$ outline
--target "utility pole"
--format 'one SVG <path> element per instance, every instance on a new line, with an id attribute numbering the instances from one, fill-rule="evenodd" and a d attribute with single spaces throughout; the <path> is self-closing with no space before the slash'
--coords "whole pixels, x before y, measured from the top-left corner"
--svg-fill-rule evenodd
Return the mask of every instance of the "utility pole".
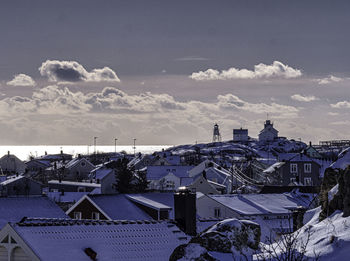
<path id="1" fill-rule="evenodd" d="M 116 155 L 116 151 L 117 141 L 119 139 L 116 138 L 114 139 L 115 145 L 114 143 L 115 147 L 115 153 Z"/>
<path id="2" fill-rule="evenodd" d="M 94 137 L 94 153 L 96 156 L 96 141 L 98 137 Z"/>
<path id="3" fill-rule="evenodd" d="M 134 143 L 133 147 L 134 151 L 134 156 L 136 156 L 136 145 L 135 147 L 136 143 L 136 138 L 133 139 L 133 145 Z"/>

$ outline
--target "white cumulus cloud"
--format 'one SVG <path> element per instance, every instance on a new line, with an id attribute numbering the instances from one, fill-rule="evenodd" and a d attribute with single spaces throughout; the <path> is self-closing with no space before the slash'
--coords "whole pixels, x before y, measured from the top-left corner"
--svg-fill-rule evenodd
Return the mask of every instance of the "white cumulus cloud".
<path id="1" fill-rule="evenodd" d="M 29 76 L 25 74 L 16 74 L 12 80 L 7 82 L 6 84 L 8 85 L 15 86 L 35 86 L 36 84 L 34 80 Z"/>
<path id="2" fill-rule="evenodd" d="M 309 102 L 317 100 L 318 100 L 320 99 L 314 96 L 305 96 L 298 94 L 294 94 L 296 95 L 292 95 L 291 98 L 294 100 L 304 102 Z"/>
<path id="3" fill-rule="evenodd" d="M 340 82 L 344 80 L 343 78 L 336 77 L 332 75 L 331 75 L 328 77 L 317 79 L 316 80 L 320 85 L 324 85 L 332 83 Z"/>
<path id="4" fill-rule="evenodd" d="M 47 60 L 39 67 L 39 71 L 41 75 L 47 77 L 50 81 L 55 82 L 59 81 L 72 82 L 82 81 L 91 82 L 120 82 L 120 80 L 115 72 L 110 68 L 106 67 L 99 69 L 93 69 L 92 71 L 88 72 L 82 65 L 75 61 L 65 61 L 51 60 Z"/>
<path id="5" fill-rule="evenodd" d="M 302 74 L 301 70 L 293 68 L 278 61 L 274 61 L 271 65 L 267 65 L 262 63 L 254 66 L 254 70 L 244 69 L 239 69 L 232 67 L 226 70 L 221 71 L 213 69 L 209 69 L 205 71 L 201 71 L 192 73 L 189 77 L 194 80 L 200 81 L 215 80 L 243 79 L 254 79 L 283 78 L 287 79 L 300 77 Z"/>
<path id="6" fill-rule="evenodd" d="M 338 102 L 334 104 L 329 105 L 333 108 L 339 108 L 337 109 L 346 108 L 350 108 L 350 102 L 346 101 L 340 101 L 342 102 Z"/>

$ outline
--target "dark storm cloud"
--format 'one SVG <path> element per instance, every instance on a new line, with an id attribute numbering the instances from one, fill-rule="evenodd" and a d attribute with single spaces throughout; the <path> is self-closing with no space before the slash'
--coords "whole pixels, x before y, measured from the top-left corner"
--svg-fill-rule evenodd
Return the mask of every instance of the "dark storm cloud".
<path id="1" fill-rule="evenodd" d="M 112 82 L 120 82 L 120 80 L 114 71 L 108 67 L 105 67 L 101 69 L 94 69 L 89 73 L 82 65 L 75 61 L 65 61 L 51 60 L 47 60 L 39 67 L 39 71 L 41 75 L 47 77 L 50 81 L 55 82 L 60 81 L 73 82 L 82 81 L 101 82 L 105 81 Z"/>

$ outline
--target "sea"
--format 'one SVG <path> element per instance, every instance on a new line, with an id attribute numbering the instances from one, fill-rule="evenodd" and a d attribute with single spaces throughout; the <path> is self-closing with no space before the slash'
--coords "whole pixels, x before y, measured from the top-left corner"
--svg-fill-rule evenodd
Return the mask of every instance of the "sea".
<path id="1" fill-rule="evenodd" d="M 140 153 L 147 154 L 152 153 L 156 151 L 161 151 L 162 149 L 166 149 L 173 146 L 167 145 L 143 145 L 135 146 L 135 150 L 133 145 L 117 146 L 96 146 L 96 148 L 94 146 L 74 145 L 17 145 L 0 145 L 0 157 L 1 157 L 9 152 L 17 157 L 22 160 L 28 160 L 30 156 L 36 157 L 47 154 L 57 154 L 63 151 L 63 153 L 71 154 L 75 156 L 79 154 L 84 155 L 94 153 L 96 149 L 96 152 L 120 152 L 124 151 L 128 153 Z"/>

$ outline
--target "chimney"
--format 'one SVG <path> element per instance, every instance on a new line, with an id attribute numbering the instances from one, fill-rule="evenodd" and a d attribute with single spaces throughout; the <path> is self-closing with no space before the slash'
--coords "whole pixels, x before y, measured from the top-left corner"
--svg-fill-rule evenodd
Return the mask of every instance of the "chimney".
<path id="1" fill-rule="evenodd" d="M 8 158 L 10 155 L 10 151 L 8 151 Z"/>
<path id="2" fill-rule="evenodd" d="M 63 154 L 63 150 L 61 150 L 60 152 L 61 156 Z"/>
<path id="3" fill-rule="evenodd" d="M 48 155 L 47 151 L 45 151 L 45 155 Z"/>
<path id="4" fill-rule="evenodd" d="M 310 140 L 309 144 L 310 148 L 312 146 L 312 142 Z"/>
<path id="5" fill-rule="evenodd" d="M 187 234 L 193 236 L 197 234 L 196 231 L 196 194 L 191 192 L 189 189 L 179 189 L 174 195 L 174 201 L 175 219 L 177 226 L 183 231 Z"/>

